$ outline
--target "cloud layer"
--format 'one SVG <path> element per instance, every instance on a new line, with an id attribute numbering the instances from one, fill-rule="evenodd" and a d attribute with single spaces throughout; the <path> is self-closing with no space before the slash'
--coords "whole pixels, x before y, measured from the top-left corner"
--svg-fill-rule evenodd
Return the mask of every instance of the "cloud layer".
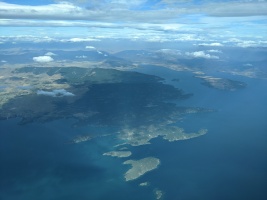
<path id="1" fill-rule="evenodd" d="M 223 17 L 258 16 L 267 15 L 267 2 L 263 1 L 236 1 L 211 3 L 203 2 L 202 4 L 187 6 L 181 3 L 174 4 L 169 1 L 161 1 L 157 4 L 147 3 L 144 1 L 124 1 L 122 0 L 118 1 L 112 0 L 111 2 L 99 3 L 91 1 L 86 7 L 79 6 L 69 2 L 60 2 L 56 4 L 43 5 L 35 6 L 11 4 L 3 2 L 0 2 L 0 17 L 4 19 L 51 19 L 56 20 L 83 20 L 108 22 L 116 20 L 130 22 L 153 22 L 164 21 L 168 19 L 172 19 L 178 15 L 191 14 L 206 14 L 206 15 Z"/>
<path id="2" fill-rule="evenodd" d="M 0 26 L 5 27 L 12 33 L 5 34 L 9 36 L 16 32 L 11 32 L 9 27 L 27 27 L 24 35 L 29 35 L 29 31 L 35 36 L 41 33 L 36 28 L 45 27 L 56 27 L 58 31 L 56 34 L 54 30 L 47 31 L 41 34 L 47 37 L 42 39 L 52 43 L 52 33 L 57 37 L 62 37 L 62 42 L 84 42 L 99 41 L 103 38 L 125 38 L 133 40 L 137 40 L 141 39 L 152 42 L 181 41 L 202 41 L 205 46 L 219 46 L 219 42 L 213 38 L 238 37 L 255 38 L 255 35 L 266 39 L 267 24 L 267 1 L 261 0 L 239 0 L 225 1 L 221 0 L 211 1 L 201 0 L 197 1 L 185 0 L 160 0 L 156 1 L 136 0 L 129 1 L 123 0 L 114 0 L 102 1 L 94 0 L 88 1 L 80 0 L 54 1 L 57 3 L 44 5 L 25 5 L 25 2 L 20 4 L 13 4 L 0 2 Z M 37 27 L 29 29 L 28 27 Z"/>

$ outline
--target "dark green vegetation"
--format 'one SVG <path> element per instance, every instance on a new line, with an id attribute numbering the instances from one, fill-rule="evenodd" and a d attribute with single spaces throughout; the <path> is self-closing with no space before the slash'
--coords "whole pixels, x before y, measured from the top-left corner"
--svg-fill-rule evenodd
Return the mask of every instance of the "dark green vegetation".
<path id="1" fill-rule="evenodd" d="M 185 108 L 177 107 L 174 103 L 170 103 L 170 100 L 182 100 L 190 97 L 192 94 L 184 94 L 184 92 L 170 85 L 162 83 L 162 79 L 158 77 L 135 72 L 96 68 L 92 69 L 72 67 L 66 68 L 28 67 L 14 70 L 13 74 L 17 77 L 21 74 L 29 73 L 36 75 L 46 74 L 50 76 L 60 74 L 61 78 L 55 81 L 55 84 L 68 84 L 66 91 L 71 92 L 75 96 L 64 96 L 56 97 L 44 95 L 37 95 L 38 88 L 32 88 L 32 93 L 11 99 L 3 105 L 0 114 L 1 119 L 4 119 L 17 117 L 21 118 L 21 124 L 37 121 L 42 122 L 65 118 L 73 118 L 77 119 L 77 125 L 88 124 L 124 126 L 132 127 L 144 125 L 161 124 L 167 124 L 177 121 L 183 114 L 200 112 L 207 110 L 198 108 Z M 46 91 L 51 92 L 51 89 Z"/>

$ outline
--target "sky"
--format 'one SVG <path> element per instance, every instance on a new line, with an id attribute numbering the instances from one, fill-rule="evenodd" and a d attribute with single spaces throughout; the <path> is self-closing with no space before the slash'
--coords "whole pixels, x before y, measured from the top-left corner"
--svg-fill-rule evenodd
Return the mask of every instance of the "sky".
<path id="1" fill-rule="evenodd" d="M 8 0 L 0 1 L 0 24 L 1 28 L 0 37 L 0 43 L 4 43 L 11 40 L 18 41 L 50 42 L 54 41 L 69 42 L 96 41 L 100 41 L 104 39 L 128 39 L 134 41 L 160 42 L 177 41 L 193 41 L 201 43 L 214 43 L 235 44 L 242 47 L 259 46 L 267 46 L 267 0 L 170 0 L 68 0 L 64 1 L 54 0 Z"/>

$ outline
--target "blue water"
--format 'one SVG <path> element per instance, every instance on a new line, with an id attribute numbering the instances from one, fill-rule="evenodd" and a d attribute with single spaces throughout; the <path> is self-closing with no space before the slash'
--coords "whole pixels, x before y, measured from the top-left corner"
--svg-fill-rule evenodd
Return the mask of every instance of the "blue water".
<path id="1" fill-rule="evenodd" d="M 185 116 L 183 120 L 176 124 L 190 132 L 205 128 L 209 130 L 208 134 L 191 140 L 172 142 L 165 141 L 160 138 L 152 140 L 152 144 L 138 147 L 129 147 L 133 154 L 131 159 L 138 159 L 150 156 L 156 156 L 162 161 L 158 169 L 146 174 L 139 179 L 131 182 L 124 182 L 123 175 L 130 167 L 122 164 L 125 159 L 102 156 L 104 152 L 110 151 L 117 142 L 113 135 L 106 137 L 96 138 L 87 142 L 76 144 L 68 144 L 69 140 L 77 135 L 91 133 L 96 129 L 108 132 L 114 132 L 108 127 L 95 127 L 91 126 L 77 127 L 72 127 L 70 120 L 62 120 L 41 124 L 17 125 L 18 120 L 14 119 L 0 122 L 0 200 L 55 200 L 122 199 L 154 199 L 153 190 L 158 188 L 164 191 L 165 199 L 176 200 L 193 200 L 197 199 L 214 200 L 249 199 L 266 200 L 267 198 L 267 80 L 253 79 L 223 74 L 223 76 L 248 83 L 247 88 L 231 92 L 215 90 L 200 84 L 201 80 L 193 77 L 190 72 L 176 72 L 162 68 L 147 68 L 138 70 L 146 73 L 158 75 L 167 79 L 166 82 L 184 90 L 185 92 L 195 94 L 189 99 L 176 102 L 180 106 L 196 106 L 215 109 L 216 112 Z M 138 184 L 144 181 L 152 182 L 149 187 L 139 187 Z M 179 82 L 170 81 L 174 78 L 180 78 Z"/>
<path id="2" fill-rule="evenodd" d="M 170 143 L 156 139 L 153 148 L 161 150 L 155 152 L 161 158 L 162 164 L 161 169 L 158 173 L 160 181 L 160 187 L 165 191 L 169 191 L 165 195 L 166 199 L 267 199 L 267 87 L 267 80 L 252 79 L 236 76 L 229 76 L 222 74 L 227 78 L 231 78 L 235 80 L 243 81 L 248 84 L 247 88 L 231 92 L 217 90 L 200 85 L 201 80 L 192 77 L 192 73 L 180 72 L 177 74 L 170 70 L 156 69 L 153 74 L 159 75 L 162 70 L 169 79 L 180 77 L 180 81 L 172 83 L 187 92 L 191 92 L 195 95 L 190 99 L 183 102 L 178 102 L 177 105 L 194 106 L 192 105 L 215 109 L 217 112 L 186 117 L 182 122 L 177 124 L 189 131 L 195 131 L 199 128 L 208 128 L 209 131 L 207 135 L 192 140 Z"/>

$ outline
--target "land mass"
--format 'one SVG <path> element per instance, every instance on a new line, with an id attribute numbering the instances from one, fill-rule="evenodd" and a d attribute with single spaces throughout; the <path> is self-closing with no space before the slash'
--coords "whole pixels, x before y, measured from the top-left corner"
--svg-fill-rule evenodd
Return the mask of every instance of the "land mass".
<path id="1" fill-rule="evenodd" d="M 151 139 L 161 136 L 166 140 L 170 142 L 181 140 L 185 140 L 190 139 L 204 135 L 209 131 L 206 129 L 200 129 L 198 132 L 194 133 L 186 133 L 183 128 L 178 127 L 174 126 L 162 126 L 153 125 L 149 126 L 143 126 L 138 128 L 128 129 L 123 129 L 118 136 L 119 139 L 124 141 L 126 142 L 120 145 L 128 144 L 132 146 L 137 146 L 149 144 Z"/>
<path id="2" fill-rule="evenodd" d="M 125 174 L 125 180 L 128 181 L 134 180 L 138 178 L 148 172 L 153 170 L 157 168 L 160 163 L 160 160 L 157 158 L 152 157 L 149 157 L 138 160 L 128 160 L 123 163 L 124 164 L 129 164 L 132 166 Z"/>
<path id="3" fill-rule="evenodd" d="M 192 94 L 186 94 L 181 90 L 170 85 L 165 84 L 161 82 L 163 79 L 159 77 L 135 72 L 121 71 L 113 69 L 93 68 L 63 67 L 23 67 L 25 68 L 9 69 L 2 70 L 5 75 L 0 77 L 1 82 L 0 99 L 0 119 L 3 120 L 16 117 L 21 119 L 21 124 L 31 123 L 36 121 L 41 122 L 45 122 L 65 118 L 76 118 L 78 125 L 94 124 L 105 125 L 130 125 L 134 126 L 153 122 L 154 123 L 162 121 L 162 118 L 168 119 L 174 116 L 175 111 L 177 116 L 182 113 L 184 109 L 180 109 L 173 104 L 166 103 L 167 100 L 183 100 L 189 98 Z M 161 111 L 161 115 L 156 114 Z"/>
<path id="4" fill-rule="evenodd" d="M 238 89 L 241 89 L 246 87 L 246 84 L 242 82 L 229 79 L 213 77 L 211 76 L 195 76 L 198 78 L 202 79 L 204 82 L 202 84 L 211 88 L 214 88 L 219 90 L 234 91 Z"/>

